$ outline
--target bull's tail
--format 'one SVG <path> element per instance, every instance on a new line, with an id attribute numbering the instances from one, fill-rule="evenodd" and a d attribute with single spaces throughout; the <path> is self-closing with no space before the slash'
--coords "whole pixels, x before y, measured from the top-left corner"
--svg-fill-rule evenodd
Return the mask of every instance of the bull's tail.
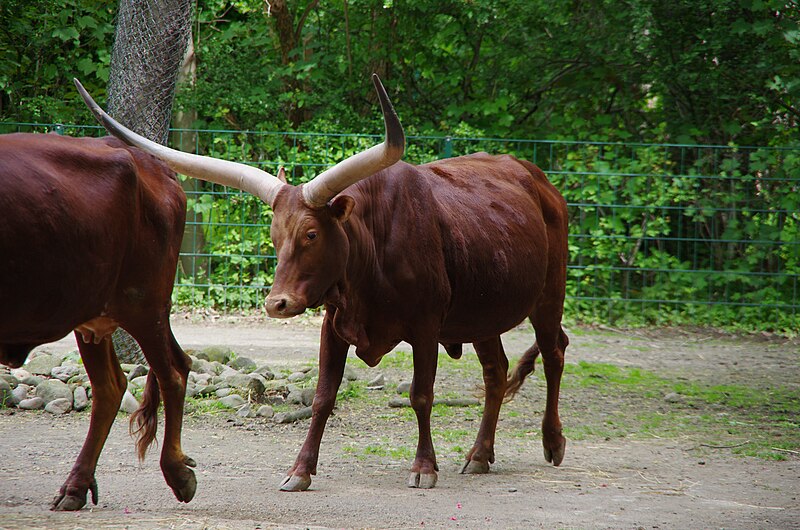
<path id="1" fill-rule="evenodd" d="M 144 460 L 147 450 L 155 441 L 158 423 L 157 418 L 157 414 L 160 401 L 160 391 L 156 376 L 151 369 L 147 377 L 141 403 L 138 409 L 131 415 L 129 428 L 131 435 L 136 438 L 136 447 L 138 456 L 140 461 Z"/>
<path id="2" fill-rule="evenodd" d="M 540 352 L 538 344 L 534 343 L 524 354 L 517 364 L 513 371 L 507 380 L 505 396 L 505 401 L 511 401 L 524 383 L 525 378 L 535 370 L 535 362 Z"/>

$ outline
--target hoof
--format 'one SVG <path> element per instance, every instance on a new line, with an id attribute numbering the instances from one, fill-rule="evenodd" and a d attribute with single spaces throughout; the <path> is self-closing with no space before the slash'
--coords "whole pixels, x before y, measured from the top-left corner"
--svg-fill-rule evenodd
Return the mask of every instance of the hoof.
<path id="1" fill-rule="evenodd" d="M 189 467 L 194 468 L 197 466 L 196 461 L 192 458 L 188 456 L 184 455 L 184 464 Z"/>
<path id="2" fill-rule="evenodd" d="M 52 511 L 78 511 L 86 504 L 86 500 L 76 496 L 68 495 L 57 495 L 50 507 Z"/>
<path id="3" fill-rule="evenodd" d="M 551 463 L 555 466 L 558 466 L 562 463 L 565 453 L 566 440 L 565 439 L 554 449 L 548 448 L 546 445 L 544 448 L 544 457 L 546 461 Z"/>
<path id="4" fill-rule="evenodd" d="M 194 472 L 187 468 L 186 468 L 182 478 L 183 484 L 179 487 L 173 487 L 173 493 L 178 501 L 186 503 L 190 502 L 196 493 L 197 483 Z"/>
<path id="5" fill-rule="evenodd" d="M 432 473 L 425 473 L 411 472 L 408 479 L 407 486 L 411 488 L 430 489 L 435 487 L 438 479 L 438 474 L 434 472 Z"/>
<path id="6" fill-rule="evenodd" d="M 305 476 L 292 475 L 285 477 L 280 486 L 280 491 L 294 492 L 301 491 L 306 491 L 309 487 L 311 483 L 311 479 L 310 476 Z"/>
<path id="7" fill-rule="evenodd" d="M 469 460 L 464 465 L 461 470 L 461 474 L 485 474 L 490 472 L 490 466 L 488 462 L 484 462 L 473 460 Z"/>

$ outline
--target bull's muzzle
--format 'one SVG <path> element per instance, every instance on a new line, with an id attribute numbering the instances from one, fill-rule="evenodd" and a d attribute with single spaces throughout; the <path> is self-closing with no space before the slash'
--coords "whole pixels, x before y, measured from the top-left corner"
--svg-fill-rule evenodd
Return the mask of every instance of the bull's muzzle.
<path id="1" fill-rule="evenodd" d="M 293 296 L 282 293 L 271 293 L 266 299 L 265 304 L 265 308 L 269 316 L 273 318 L 289 318 L 300 314 L 304 312 L 306 308 L 305 302 Z"/>

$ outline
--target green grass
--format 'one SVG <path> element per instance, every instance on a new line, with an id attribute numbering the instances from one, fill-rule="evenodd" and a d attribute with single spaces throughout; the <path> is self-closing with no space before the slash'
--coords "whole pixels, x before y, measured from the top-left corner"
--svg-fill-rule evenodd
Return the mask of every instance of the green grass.
<path id="1" fill-rule="evenodd" d="M 601 363 L 566 364 L 562 389 L 562 403 L 574 401 L 567 415 L 572 420 L 565 422 L 565 435 L 574 439 L 589 440 L 599 438 L 607 439 L 628 437 L 682 439 L 690 446 L 705 450 L 726 449 L 738 454 L 769 459 L 783 460 L 800 449 L 800 391 L 782 387 L 764 389 L 738 384 L 710 384 L 672 379 L 649 371 Z M 668 394 L 676 394 L 669 402 L 663 398 Z"/>

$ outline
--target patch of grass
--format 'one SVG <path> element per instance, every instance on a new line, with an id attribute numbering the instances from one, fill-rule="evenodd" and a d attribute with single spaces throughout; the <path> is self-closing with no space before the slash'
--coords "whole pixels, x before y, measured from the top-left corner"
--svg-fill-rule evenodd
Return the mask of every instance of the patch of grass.
<path id="1" fill-rule="evenodd" d="M 366 381 L 347 381 L 345 388 L 340 388 L 337 394 L 337 401 L 363 399 L 367 397 Z"/>
<path id="2" fill-rule="evenodd" d="M 415 455 L 413 448 L 405 446 L 394 446 L 387 440 L 382 440 L 377 443 L 371 443 L 364 445 L 347 445 L 342 449 L 346 454 L 350 454 L 359 459 L 365 460 L 371 457 L 381 457 L 404 461 L 413 459 Z"/>
<path id="3" fill-rule="evenodd" d="M 388 368 L 400 369 L 409 371 L 409 374 L 413 369 L 413 353 L 400 350 L 389 354 L 385 356 L 381 359 L 381 366 Z"/>
<path id="4" fill-rule="evenodd" d="M 568 404 L 574 399 L 580 412 L 569 411 L 579 422 L 566 421 L 565 435 L 574 439 L 583 439 L 624 437 L 687 438 L 698 448 L 730 450 L 737 454 L 777 460 L 786 459 L 800 448 L 800 393 L 796 390 L 782 387 L 762 389 L 739 384 L 720 385 L 681 381 L 636 368 L 627 368 L 605 363 L 582 362 L 565 366 L 564 395 Z M 674 399 L 664 400 L 666 394 L 674 394 Z"/>
<path id="5" fill-rule="evenodd" d="M 230 411 L 232 410 L 215 399 L 193 398 L 186 398 L 185 404 L 184 406 L 186 414 L 194 415 L 207 414 L 217 414 Z"/>

